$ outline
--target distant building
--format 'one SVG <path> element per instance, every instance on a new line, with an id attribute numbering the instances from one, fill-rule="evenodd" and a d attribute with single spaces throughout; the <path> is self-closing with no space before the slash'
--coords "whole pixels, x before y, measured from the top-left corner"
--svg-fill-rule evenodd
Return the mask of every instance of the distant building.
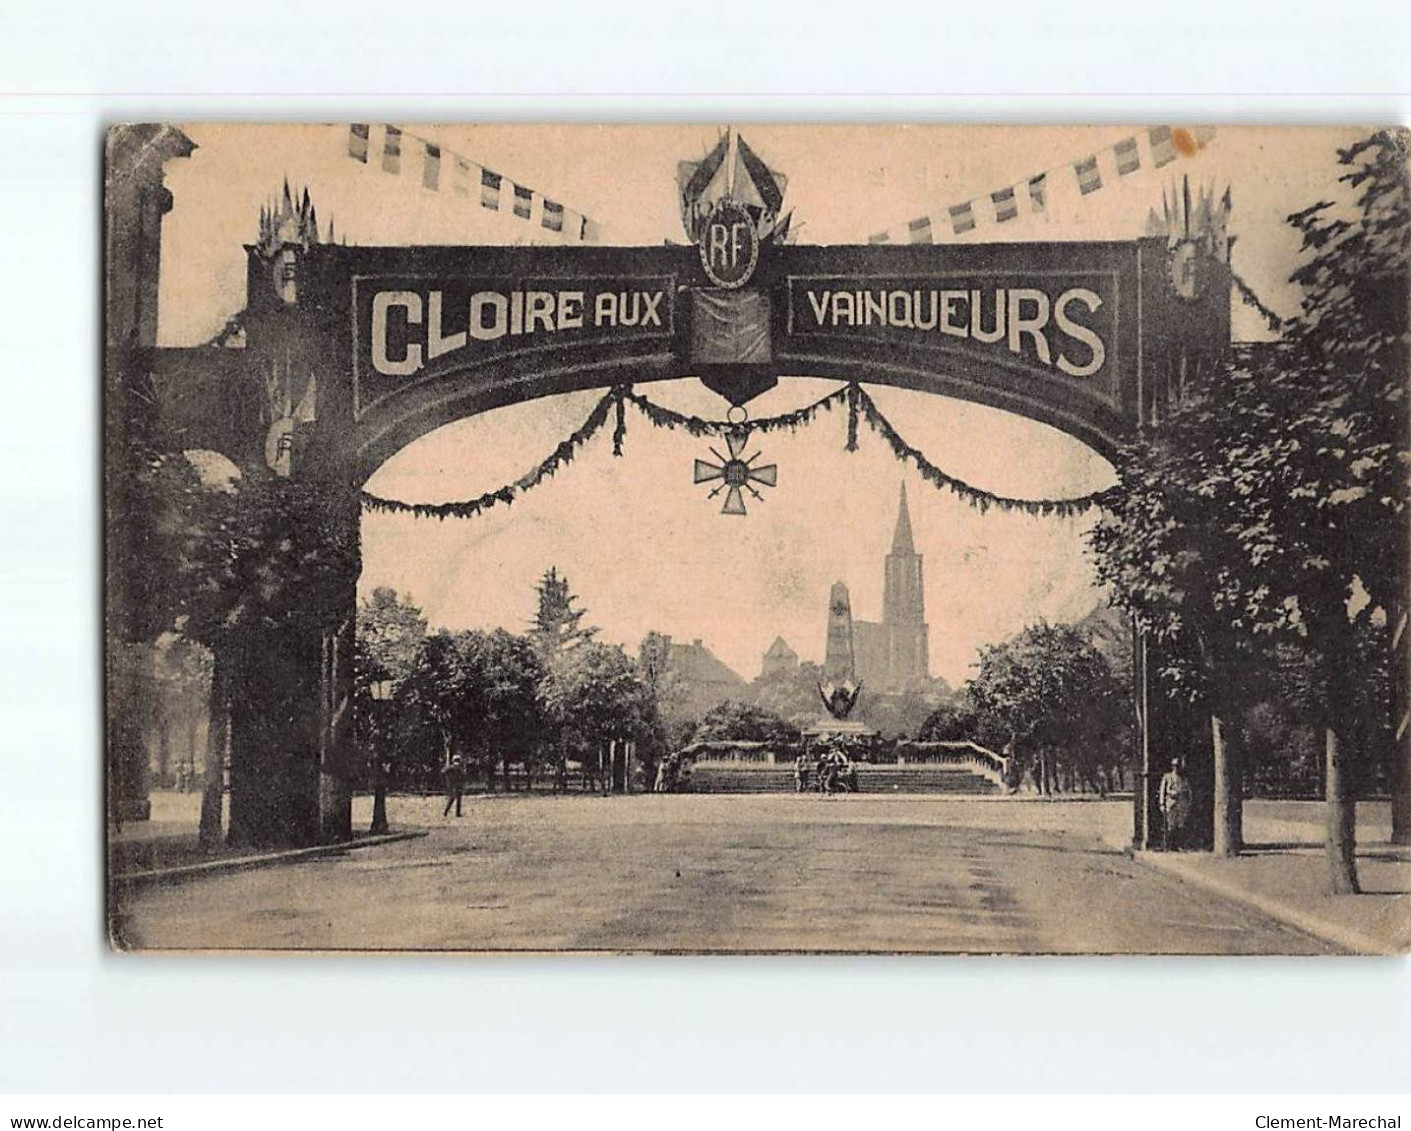
<path id="1" fill-rule="evenodd" d="M 853 621 L 847 587 L 839 581 L 830 590 L 825 675 L 834 680 L 856 678 L 873 692 L 892 693 L 926 686 L 929 682 L 929 627 L 925 619 L 923 557 L 916 552 L 905 491 L 903 484 L 891 551 L 885 558 L 883 617 L 881 622 Z"/>
<path id="2" fill-rule="evenodd" d="M 771 677 L 790 673 L 798 669 L 799 659 L 798 653 L 793 650 L 782 637 L 776 637 L 769 649 L 763 654 L 761 673 L 761 678 L 767 679 Z"/>
<path id="3" fill-rule="evenodd" d="M 639 663 L 656 685 L 664 711 L 673 716 L 700 715 L 722 701 L 745 698 L 747 682 L 717 657 L 697 637 L 690 644 L 675 642 L 671 636 L 657 632 L 649 632 L 639 647 Z"/>

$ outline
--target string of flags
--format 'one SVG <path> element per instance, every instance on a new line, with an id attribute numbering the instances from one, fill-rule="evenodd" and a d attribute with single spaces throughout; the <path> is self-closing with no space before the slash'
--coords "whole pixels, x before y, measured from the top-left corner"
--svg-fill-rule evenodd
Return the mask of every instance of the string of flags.
<path id="1" fill-rule="evenodd" d="M 1032 214 L 1047 213 L 1055 177 L 1071 175 L 1080 195 L 1086 197 L 1104 188 L 1104 171 L 1120 179 L 1132 175 L 1144 166 L 1143 149 L 1152 168 L 1159 169 L 1181 157 L 1193 156 L 1214 138 L 1214 127 L 1178 128 L 1157 125 L 1129 136 L 1085 156 L 1041 172 L 983 195 L 910 220 L 904 225 L 876 231 L 867 238 L 870 244 L 904 243 L 923 244 L 934 243 L 939 231 L 960 237 L 975 230 L 982 221 L 1003 224 L 1016 219 L 1025 208 Z"/>
<path id="2" fill-rule="evenodd" d="M 421 188 L 434 192 L 450 191 L 454 196 L 479 201 L 480 207 L 493 212 L 510 214 L 529 222 L 537 215 L 541 228 L 581 242 L 594 243 L 601 239 L 601 225 L 588 216 L 511 179 L 466 156 L 419 135 L 393 125 L 380 126 L 382 145 L 378 161 L 383 172 L 393 176 L 401 176 L 406 147 L 411 146 L 421 154 Z M 347 150 L 349 158 L 368 166 L 374 161 L 373 125 L 353 122 L 349 127 Z"/>

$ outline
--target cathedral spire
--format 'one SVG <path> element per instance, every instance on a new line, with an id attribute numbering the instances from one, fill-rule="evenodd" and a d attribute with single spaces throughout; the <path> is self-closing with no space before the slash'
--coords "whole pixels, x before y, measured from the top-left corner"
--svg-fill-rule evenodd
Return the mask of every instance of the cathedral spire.
<path id="1" fill-rule="evenodd" d="M 898 514 L 891 551 L 891 555 L 915 555 L 915 548 L 907 503 L 905 483 L 901 487 Z"/>

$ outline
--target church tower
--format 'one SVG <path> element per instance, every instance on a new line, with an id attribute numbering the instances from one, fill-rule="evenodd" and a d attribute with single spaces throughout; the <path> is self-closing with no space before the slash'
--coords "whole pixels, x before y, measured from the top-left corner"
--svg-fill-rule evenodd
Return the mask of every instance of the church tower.
<path id="1" fill-rule="evenodd" d="M 929 679 L 929 631 L 925 618 L 922 556 L 916 553 L 905 488 L 903 483 L 891 551 L 885 560 L 883 627 L 887 650 L 888 684 L 899 690 Z"/>

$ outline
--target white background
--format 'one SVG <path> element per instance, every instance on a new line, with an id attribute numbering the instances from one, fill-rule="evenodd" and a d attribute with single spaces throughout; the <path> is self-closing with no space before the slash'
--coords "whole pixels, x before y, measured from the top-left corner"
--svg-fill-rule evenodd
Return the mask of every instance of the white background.
<path id="1" fill-rule="evenodd" d="M 453 4 L 245 3 L 214 6 L 184 0 L 161 4 L 9 4 L 0 20 L 0 429 L 0 1024 L 0 1092 L 509 1090 L 1411 1091 L 1411 962 L 1378 960 L 436 959 L 119 957 L 105 953 L 100 920 L 98 430 L 100 139 L 104 125 L 124 119 L 881 119 L 1016 120 L 1406 121 L 1411 103 L 1411 15 L 1404 4 L 1063 3 L 698 4 L 461 1 Z"/>

